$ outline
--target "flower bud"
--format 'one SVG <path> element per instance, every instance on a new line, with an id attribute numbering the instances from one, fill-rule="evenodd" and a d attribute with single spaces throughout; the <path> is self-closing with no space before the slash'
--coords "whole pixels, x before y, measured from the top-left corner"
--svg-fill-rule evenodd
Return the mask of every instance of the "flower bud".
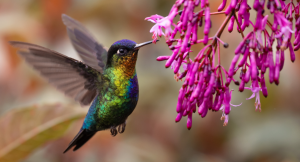
<path id="1" fill-rule="evenodd" d="M 206 7 L 205 12 L 205 19 L 204 34 L 207 35 L 208 35 L 210 30 L 211 25 L 210 16 L 210 8 L 208 7 Z"/>
<path id="2" fill-rule="evenodd" d="M 215 76 L 213 72 L 210 76 L 210 80 L 208 84 L 208 86 L 205 92 L 204 97 L 207 97 L 212 94 L 212 90 L 215 82 Z"/>
<path id="3" fill-rule="evenodd" d="M 252 71 L 249 67 L 247 71 L 246 71 L 244 79 L 245 83 L 248 83 L 250 79 L 251 71 Z"/>
<path id="4" fill-rule="evenodd" d="M 264 74 L 261 74 L 261 80 L 260 81 L 263 95 L 266 97 L 268 96 L 267 88 L 265 84 Z"/>
<path id="5" fill-rule="evenodd" d="M 204 98 L 204 99 L 201 105 L 199 106 L 198 111 L 199 115 L 202 115 L 200 116 L 205 117 L 207 113 L 208 110 L 207 103 L 208 98 Z"/>
<path id="6" fill-rule="evenodd" d="M 227 86 L 225 91 L 224 98 L 224 103 L 225 109 L 224 107 L 224 112 L 227 116 L 230 112 L 230 102 L 231 98 L 230 100 L 230 95 L 228 87 Z"/>
<path id="7" fill-rule="evenodd" d="M 177 112 L 181 112 L 182 110 L 182 106 L 184 98 L 185 93 L 185 89 L 181 87 L 180 91 L 179 89 L 178 101 L 176 109 Z"/>
<path id="8" fill-rule="evenodd" d="M 228 32 L 230 32 L 230 34 L 233 30 L 235 18 L 236 17 L 232 16 L 228 25 Z"/>
<path id="9" fill-rule="evenodd" d="M 244 88 L 245 84 L 244 80 L 241 80 L 240 86 L 239 87 L 239 91 L 242 92 L 244 91 Z"/>
<path id="10" fill-rule="evenodd" d="M 290 52 L 291 61 L 294 62 L 295 60 L 295 55 L 291 42 L 288 43 L 288 44 Z"/>
<path id="11" fill-rule="evenodd" d="M 274 69 L 275 71 L 274 67 L 273 52 L 271 51 L 269 52 L 268 53 L 268 59 L 269 73 L 269 77 L 270 83 L 273 83 L 274 81 Z"/>
<path id="12" fill-rule="evenodd" d="M 218 8 L 219 13 L 221 11 L 225 8 L 226 5 L 226 1 L 228 0 L 223 0 L 219 7 Z"/>
<path id="13" fill-rule="evenodd" d="M 159 61 L 164 61 L 169 59 L 171 57 L 169 56 L 159 56 L 159 58 L 158 56 L 156 60 Z"/>
<path id="14" fill-rule="evenodd" d="M 216 111 L 216 110 L 220 96 L 220 93 L 217 93 L 215 97 L 215 99 L 213 103 L 212 110 Z"/>
<path id="15" fill-rule="evenodd" d="M 218 102 L 218 103 L 215 108 L 215 111 L 219 111 L 223 102 L 224 98 L 224 93 L 222 92 L 221 91 L 220 96 Z"/>
<path id="16" fill-rule="evenodd" d="M 187 122 L 187 129 L 189 129 L 190 130 L 192 126 L 192 114 L 194 113 L 190 112 L 188 115 Z"/>
<path id="17" fill-rule="evenodd" d="M 179 57 L 176 65 L 175 66 L 174 70 L 174 74 L 177 74 L 182 63 L 183 59 L 182 57 Z"/>
<path id="18" fill-rule="evenodd" d="M 169 68 L 172 64 L 179 51 L 179 48 L 176 48 L 173 52 L 171 56 L 167 61 L 165 65 L 166 68 Z"/>
<path id="19" fill-rule="evenodd" d="M 280 72 L 283 68 L 285 59 L 284 51 L 281 50 L 280 54 L 281 52 L 280 63 Z"/>
<path id="20" fill-rule="evenodd" d="M 275 84 L 278 85 L 279 83 L 280 68 L 280 52 L 278 49 L 276 52 L 276 62 L 275 66 L 274 79 Z"/>
<path id="21" fill-rule="evenodd" d="M 194 83 L 195 77 L 195 75 L 198 69 L 199 65 L 199 63 L 198 62 L 194 62 L 190 76 L 189 84 L 191 87 Z"/>
<path id="22" fill-rule="evenodd" d="M 236 54 L 240 53 L 241 49 L 243 48 L 245 44 L 249 37 L 250 38 L 252 36 L 253 32 L 250 32 L 243 40 L 238 46 L 235 51 L 235 55 Z"/>
<path id="23" fill-rule="evenodd" d="M 175 119 L 175 122 L 179 122 L 181 119 L 183 115 L 182 114 L 184 113 L 181 112 L 179 113 L 178 113 Z"/>
<path id="24" fill-rule="evenodd" d="M 257 78 L 257 73 L 258 75 L 257 70 L 256 61 L 255 56 L 255 52 L 251 52 L 250 55 L 250 60 L 251 66 L 250 64 L 251 74 L 251 78 L 254 80 L 258 79 Z"/>
<path id="25" fill-rule="evenodd" d="M 236 64 L 239 58 L 240 54 L 236 54 L 233 59 L 231 63 L 230 67 L 228 71 L 228 77 L 230 77 L 230 78 L 234 75 L 235 69 Z"/>

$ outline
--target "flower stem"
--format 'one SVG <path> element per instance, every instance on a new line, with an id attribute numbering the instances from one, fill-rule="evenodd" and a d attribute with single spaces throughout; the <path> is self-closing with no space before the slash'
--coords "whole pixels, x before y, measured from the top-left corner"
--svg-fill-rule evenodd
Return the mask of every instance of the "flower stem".
<path id="1" fill-rule="evenodd" d="M 243 39 L 244 39 L 244 35 L 239 22 L 238 21 L 238 17 L 237 19 L 236 13 L 232 14 L 234 15 L 235 19 L 240 30 L 239 32 L 241 33 Z"/>
<path id="2" fill-rule="evenodd" d="M 225 11 L 220 11 L 222 12 L 214 12 L 210 13 L 210 15 L 214 15 L 225 14 Z M 203 16 L 205 16 L 204 14 Z"/>
<path id="3" fill-rule="evenodd" d="M 215 37 L 221 38 L 220 37 L 222 34 L 230 19 L 233 15 L 234 15 L 235 11 L 234 9 L 226 18 L 223 23 L 220 27 L 215 35 Z M 212 40 L 214 41 L 211 43 L 213 45 L 210 47 L 215 47 L 217 42 L 217 39 L 216 38 Z"/>

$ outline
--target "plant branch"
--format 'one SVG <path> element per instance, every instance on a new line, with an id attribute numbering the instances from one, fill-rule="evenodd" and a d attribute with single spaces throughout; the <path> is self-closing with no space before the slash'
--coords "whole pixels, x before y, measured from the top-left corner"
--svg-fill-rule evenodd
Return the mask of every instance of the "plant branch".
<path id="1" fill-rule="evenodd" d="M 234 15 L 235 19 L 240 30 L 239 33 L 241 33 L 242 37 L 243 39 L 244 37 L 244 35 L 241 27 L 239 22 L 238 21 L 238 17 L 237 19 L 236 13 L 232 14 Z"/>

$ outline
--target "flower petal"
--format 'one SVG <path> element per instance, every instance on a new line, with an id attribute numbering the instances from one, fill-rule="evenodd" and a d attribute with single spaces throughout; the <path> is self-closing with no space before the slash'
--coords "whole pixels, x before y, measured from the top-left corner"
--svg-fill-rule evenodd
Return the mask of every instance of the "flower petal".
<path id="1" fill-rule="evenodd" d="M 155 32 L 157 29 L 158 31 L 158 25 L 156 24 L 150 29 L 150 33 Z"/>
<path id="2" fill-rule="evenodd" d="M 149 19 L 147 20 L 153 23 L 157 23 L 157 22 L 151 19 Z"/>
<path id="3" fill-rule="evenodd" d="M 255 97 L 255 93 L 253 93 L 250 97 L 245 100 L 247 100 L 251 99 Z"/>
<path id="4" fill-rule="evenodd" d="M 230 103 L 231 106 L 237 107 L 242 105 L 242 103 L 241 103 L 238 105 L 234 105 Z"/>

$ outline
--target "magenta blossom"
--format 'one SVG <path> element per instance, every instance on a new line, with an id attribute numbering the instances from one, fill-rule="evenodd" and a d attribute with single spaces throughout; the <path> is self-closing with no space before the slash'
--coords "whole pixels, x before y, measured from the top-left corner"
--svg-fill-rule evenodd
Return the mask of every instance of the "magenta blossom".
<path id="1" fill-rule="evenodd" d="M 226 106 L 224 106 L 228 104 L 227 102 L 226 104 L 224 99 L 223 104 L 220 109 L 222 111 L 222 115 L 221 120 L 224 120 L 223 126 L 227 126 L 229 119 L 229 115 L 225 113 Z M 229 106 L 229 107 L 231 111 L 231 107 L 230 106 L 237 107 L 242 105 L 242 103 L 241 103 L 238 105 L 234 105 L 229 102 Z M 231 102 L 232 93 L 233 89 L 232 91 L 231 89 L 229 99 Z"/>
<path id="2" fill-rule="evenodd" d="M 232 82 L 239 87 L 239 91 L 243 92 L 245 88 L 251 90 L 253 93 L 249 99 L 256 97 L 255 104 L 256 110 L 261 110 L 259 91 L 266 97 L 268 96 L 266 82 L 267 76 L 270 83 L 280 84 L 280 75 L 286 61 L 284 53 L 288 50 L 290 54 L 290 59 L 293 63 L 296 58 L 296 50 L 300 49 L 300 1 L 270 0 L 256 0 L 252 1 L 244 0 L 219 0 L 221 5 L 217 8 L 211 8 L 216 5 L 210 5 L 210 0 L 176 0 L 170 11 L 169 15 L 165 17 L 157 15 L 145 18 L 155 24 L 150 31 L 153 35 L 154 42 L 160 36 L 164 35 L 166 39 L 166 43 L 172 52 L 169 56 L 161 56 L 156 59 L 159 61 L 166 61 L 165 66 L 167 68 L 171 67 L 175 75 L 176 80 L 182 80 L 183 84 L 179 91 L 178 100 L 176 110 L 178 114 L 175 120 L 177 123 L 185 116 L 187 116 L 187 127 L 189 130 L 192 126 L 192 116 L 197 112 L 201 117 L 205 117 L 209 112 L 223 111 L 222 119 L 224 119 L 224 125 L 228 124 L 228 115 L 231 110 L 231 106 L 235 106 L 230 103 L 232 95 L 229 86 Z M 229 44 L 222 41 L 221 36 L 227 26 L 230 33 L 234 30 L 234 25 L 241 36 L 242 40 L 239 44 L 232 44 L 235 48 L 229 68 L 221 65 L 221 44 L 226 49 Z M 214 24 L 213 17 L 217 14 L 225 14 L 226 17 L 223 22 Z M 191 48 L 199 44 L 205 45 L 199 50 L 192 54 Z M 212 33 L 211 27 L 222 23 L 216 33 Z M 252 87 L 244 87 L 249 81 Z M 230 58 L 230 52 L 225 56 Z M 237 80 L 236 74 L 240 74 Z M 250 16 L 256 19 L 250 19 Z M 164 33 L 161 28 L 165 29 Z M 183 72 L 179 71 L 183 68 Z"/>
<path id="3" fill-rule="evenodd" d="M 171 27 L 172 26 L 172 22 L 170 18 L 167 16 L 168 17 L 163 17 L 159 15 L 153 15 L 150 17 L 148 17 L 144 19 L 152 22 L 156 24 L 150 29 L 150 33 L 153 33 L 152 40 L 153 38 L 153 42 L 157 42 L 156 41 L 158 37 L 157 36 L 161 37 L 163 34 L 167 39 L 170 36 L 173 31 Z M 165 34 L 162 30 L 163 27 L 165 30 Z"/>
<path id="4" fill-rule="evenodd" d="M 246 87 L 244 88 L 250 90 L 254 93 L 248 98 L 247 99 L 247 100 L 251 99 L 255 97 L 256 97 L 255 100 L 255 106 L 256 110 L 255 108 L 256 112 L 257 110 L 261 111 L 261 109 L 260 96 L 259 91 L 262 91 L 262 87 L 261 89 L 260 87 L 257 82 L 257 80 L 255 83 L 254 81 L 250 87 Z"/>

